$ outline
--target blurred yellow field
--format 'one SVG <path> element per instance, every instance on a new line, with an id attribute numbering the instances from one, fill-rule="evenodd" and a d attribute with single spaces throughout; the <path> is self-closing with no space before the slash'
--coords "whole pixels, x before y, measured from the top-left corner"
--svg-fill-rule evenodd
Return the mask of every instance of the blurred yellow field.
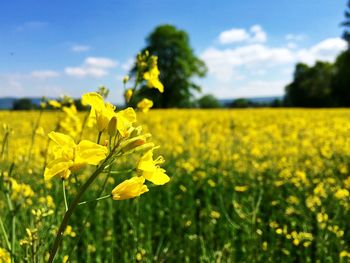
<path id="1" fill-rule="evenodd" d="M 153 135 L 152 141 L 161 147 L 153 152 L 163 155 L 166 161 L 163 166 L 171 178 L 170 182 L 162 187 L 149 186 L 151 192 L 129 201 L 104 200 L 96 203 L 93 216 L 83 208 L 73 217 L 66 231 L 63 244 L 58 257 L 68 256 L 73 262 L 78 259 L 87 262 L 153 261 L 168 262 L 198 261 L 219 262 L 276 260 L 285 262 L 321 260 L 327 258 L 331 262 L 336 262 L 350 255 L 349 238 L 349 198 L 350 184 L 349 167 L 350 145 L 350 110 L 344 109 L 313 110 L 295 109 L 250 109 L 244 110 L 152 110 L 146 114 L 138 113 L 138 122 Z M 1 183 L 11 182 L 10 198 L 17 209 L 17 222 L 18 254 L 29 255 L 28 249 L 33 247 L 46 257 L 64 211 L 60 180 L 43 181 L 44 167 L 54 154 L 47 135 L 52 129 L 71 135 L 78 144 L 80 136 L 96 141 L 94 126 L 87 121 L 83 133 L 81 128 L 88 113 L 71 114 L 67 109 L 65 113 L 49 111 L 14 112 L 0 111 L 1 135 Z M 126 157 L 114 164 L 119 170 L 109 178 L 105 190 L 110 191 L 125 178 L 137 161 L 134 157 Z M 77 190 L 76 186 L 89 174 L 90 167 L 69 177 L 67 192 L 68 202 Z M 104 182 L 101 177 L 88 191 L 84 199 L 92 200 Z M 11 218 L 5 202 L 1 201 L 0 217 L 7 221 Z M 107 136 L 102 134 L 101 143 L 109 144 Z"/>

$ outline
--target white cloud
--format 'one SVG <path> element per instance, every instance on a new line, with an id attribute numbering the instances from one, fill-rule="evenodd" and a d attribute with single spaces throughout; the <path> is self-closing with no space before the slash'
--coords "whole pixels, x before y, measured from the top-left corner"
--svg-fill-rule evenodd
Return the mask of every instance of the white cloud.
<path id="1" fill-rule="evenodd" d="M 56 71 L 48 70 L 39 70 L 37 71 L 32 71 L 30 75 L 35 78 L 40 79 L 44 79 L 58 77 L 59 75 L 60 74 Z"/>
<path id="2" fill-rule="evenodd" d="M 297 52 L 297 60 L 306 63 L 310 65 L 314 64 L 317 60 L 325 61 L 330 62 L 334 62 L 335 59 L 338 54 L 343 51 L 347 48 L 347 42 L 340 38 L 329 38 L 322 41 L 308 49 L 302 49 Z"/>
<path id="3" fill-rule="evenodd" d="M 252 70 L 260 70 L 269 67 L 291 63 L 294 59 L 292 52 L 286 48 L 272 48 L 259 44 L 255 44 L 235 48 L 222 50 L 215 48 L 209 48 L 202 53 L 201 58 L 205 61 L 209 68 L 209 72 L 215 76 L 219 81 L 226 82 L 236 75 L 234 71 L 244 68 Z"/>
<path id="4" fill-rule="evenodd" d="M 252 34 L 251 41 L 252 42 L 257 42 L 262 43 L 266 42 L 267 38 L 267 35 L 264 31 L 260 25 L 253 25 L 250 30 Z"/>
<path id="5" fill-rule="evenodd" d="M 102 57 L 89 57 L 85 59 L 85 64 L 92 67 L 105 68 L 112 68 L 116 66 L 117 64 L 117 62 L 111 59 Z"/>
<path id="6" fill-rule="evenodd" d="M 101 77 L 106 76 L 108 73 L 105 69 L 89 67 L 66 67 L 65 69 L 65 73 L 68 75 L 81 78 L 89 76 L 98 78 Z"/>
<path id="7" fill-rule="evenodd" d="M 237 42 L 241 42 L 246 40 L 249 39 L 249 35 L 246 31 L 245 29 L 231 29 L 220 33 L 219 38 L 220 43 L 223 44 L 228 44 Z"/>
<path id="8" fill-rule="evenodd" d="M 73 45 L 71 48 L 72 51 L 75 52 L 85 52 L 90 50 L 91 49 L 90 46 L 84 45 Z"/>
<path id="9" fill-rule="evenodd" d="M 100 57 L 90 57 L 86 58 L 82 66 L 76 67 L 66 67 L 64 72 L 68 75 L 81 78 L 88 77 L 93 77 L 97 78 L 102 77 L 108 75 L 108 73 L 107 69 L 110 68 L 116 67 L 118 63 L 114 60 L 108 58 Z"/>
<path id="10" fill-rule="evenodd" d="M 257 43 L 261 43 L 266 42 L 267 38 L 267 35 L 263 29 L 260 25 L 254 25 L 248 30 L 240 28 L 232 28 L 232 29 L 221 32 L 219 36 L 219 42 L 222 44 L 227 44 L 243 42 Z"/>
<path id="11" fill-rule="evenodd" d="M 266 69 L 284 65 L 293 65 L 293 63 L 302 62 L 312 65 L 318 60 L 327 61 L 332 62 L 338 54 L 346 48 L 346 42 L 339 38 L 329 38 L 309 48 L 299 49 L 284 47 L 271 47 L 261 44 L 246 44 L 248 45 L 232 48 L 220 49 L 213 47 L 208 48 L 201 54 L 201 58 L 205 61 L 209 69 L 209 73 L 213 75 L 218 80 L 222 82 L 227 82 L 234 78 L 235 80 L 236 73 L 243 69 L 251 70 Z"/>

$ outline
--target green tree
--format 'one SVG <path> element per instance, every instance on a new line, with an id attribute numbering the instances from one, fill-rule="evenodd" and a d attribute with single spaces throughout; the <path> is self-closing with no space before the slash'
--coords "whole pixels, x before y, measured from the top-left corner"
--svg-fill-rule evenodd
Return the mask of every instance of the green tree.
<path id="1" fill-rule="evenodd" d="M 345 12 L 345 20 L 342 24 L 345 28 L 345 30 L 343 34 L 343 38 L 348 42 L 348 50 L 350 51 L 350 19 L 350 0 L 349 0 L 347 4 L 347 10 Z"/>
<path id="2" fill-rule="evenodd" d="M 335 97 L 338 106 L 344 106 L 349 107 L 350 105 L 350 52 L 348 51 L 343 51 L 337 58 L 335 63 L 334 64 L 334 73 L 332 82 L 333 90 L 333 96 Z"/>
<path id="3" fill-rule="evenodd" d="M 23 99 L 19 99 L 15 101 L 14 100 L 13 106 L 13 110 L 31 110 L 36 108 L 36 105 L 32 103 L 31 99 L 27 98 L 21 98 Z"/>
<path id="4" fill-rule="evenodd" d="M 246 108 L 252 106 L 252 103 L 248 100 L 244 98 L 237 98 L 239 99 L 235 99 L 230 105 L 230 107 L 235 108 Z"/>
<path id="5" fill-rule="evenodd" d="M 197 57 L 190 45 L 189 37 L 186 32 L 171 25 L 159 25 L 146 39 L 147 44 L 143 51 L 148 50 L 151 55 L 158 56 L 158 65 L 160 72 L 160 80 L 163 84 L 165 88 L 164 93 L 160 94 L 157 90 L 144 87 L 139 91 L 138 98 L 145 97 L 152 99 L 155 107 L 169 108 L 170 107 L 187 107 L 191 106 L 191 99 L 193 95 L 193 91 L 201 91 L 200 87 L 192 81 L 192 77 L 204 77 L 207 71 L 207 69 L 204 62 Z"/>
<path id="6" fill-rule="evenodd" d="M 345 106 L 350 107 L 350 30 L 350 0 L 349 0 L 347 5 L 348 9 L 345 12 L 345 20 L 342 24 L 345 28 L 343 35 L 344 40 L 346 40 L 348 44 L 348 49 L 340 54 L 337 58 L 334 64 L 334 74 L 332 83 L 333 87 L 333 94 L 339 106 Z"/>
<path id="7" fill-rule="evenodd" d="M 221 106 L 220 102 L 218 101 L 216 97 L 210 94 L 208 94 L 201 97 L 201 98 L 197 100 L 198 107 L 203 108 L 220 108 Z"/>
<path id="8" fill-rule="evenodd" d="M 289 84 L 286 88 L 286 104 L 290 106 L 305 107 L 321 107 L 334 106 L 334 100 L 332 96 L 332 81 L 333 71 L 332 64 L 325 62 L 316 62 L 316 64 L 312 67 L 302 63 L 298 63 L 295 70 L 293 82 Z"/>

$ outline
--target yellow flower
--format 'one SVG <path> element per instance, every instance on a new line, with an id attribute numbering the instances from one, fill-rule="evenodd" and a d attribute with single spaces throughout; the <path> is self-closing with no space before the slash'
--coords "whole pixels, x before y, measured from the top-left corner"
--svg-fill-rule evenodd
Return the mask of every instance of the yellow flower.
<path id="1" fill-rule="evenodd" d="M 129 102 L 133 94 L 133 90 L 131 89 L 127 89 L 124 94 L 124 95 L 126 102 Z"/>
<path id="2" fill-rule="evenodd" d="M 62 263 L 67 263 L 69 260 L 69 256 L 67 255 L 65 255 L 62 260 Z"/>
<path id="3" fill-rule="evenodd" d="M 91 117 L 95 117 L 96 119 L 98 131 L 100 132 L 104 131 L 107 127 L 110 120 L 115 114 L 114 109 L 115 111 L 115 108 L 112 104 L 108 103 L 105 104 L 103 97 L 99 94 L 95 92 L 89 92 L 91 93 L 87 93 L 82 96 L 82 104 L 85 105 L 90 105 L 91 107 Z"/>
<path id="4" fill-rule="evenodd" d="M 160 164 L 164 163 L 164 160 L 162 156 L 160 156 L 155 160 L 153 160 L 153 149 L 151 149 L 144 154 L 139 161 L 137 169 L 140 175 L 141 175 L 146 179 L 157 185 L 162 185 L 168 182 L 169 182 L 170 178 L 165 174 L 165 170 L 159 167 L 159 163 Z"/>
<path id="5" fill-rule="evenodd" d="M 72 170 L 78 169 L 86 164 L 97 165 L 104 159 L 105 159 L 108 152 L 107 148 L 87 140 L 83 140 L 77 145 L 72 138 L 64 134 L 56 132 L 49 132 L 49 138 L 55 142 L 58 146 L 58 151 L 57 158 L 49 163 L 45 169 L 44 175 L 45 181 L 55 176 L 59 176 L 64 179 L 68 178 Z"/>
<path id="6" fill-rule="evenodd" d="M 219 219 L 221 215 L 220 214 L 218 211 L 212 210 L 210 214 L 210 217 L 214 219 Z"/>
<path id="7" fill-rule="evenodd" d="M 338 199 L 346 199 L 344 198 L 349 197 L 349 191 L 346 189 L 338 189 L 335 194 L 335 197 Z"/>
<path id="8" fill-rule="evenodd" d="M 136 121 L 136 114 L 134 110 L 130 107 L 124 110 L 120 111 L 116 113 L 115 108 L 112 104 L 107 103 L 105 104 L 102 96 L 94 92 L 93 92 L 82 95 L 82 105 L 91 105 L 91 116 L 96 117 L 97 125 L 99 131 L 102 132 L 107 128 L 110 121 L 113 117 L 117 117 L 117 129 L 123 138 L 128 135 L 128 131 Z"/>
<path id="9" fill-rule="evenodd" d="M 11 261 L 9 253 L 4 249 L 0 247 L 0 262 L 3 263 L 10 263 Z"/>
<path id="10" fill-rule="evenodd" d="M 73 230 L 72 226 L 68 225 L 67 226 L 64 232 L 64 234 L 65 236 L 76 237 L 76 234 Z"/>
<path id="11" fill-rule="evenodd" d="M 48 104 L 54 108 L 61 108 L 61 105 L 58 101 L 54 100 L 50 100 L 49 99 Z"/>
<path id="12" fill-rule="evenodd" d="M 148 112 L 149 110 L 153 105 L 153 101 L 146 98 L 145 98 L 141 100 L 137 105 L 138 108 L 143 112 Z"/>
<path id="13" fill-rule="evenodd" d="M 120 111 L 116 113 L 117 123 L 117 129 L 121 135 L 123 137 L 127 137 L 129 134 L 129 130 L 136 121 L 136 114 L 133 108 L 129 107 L 127 109 L 123 110 Z"/>
<path id="14" fill-rule="evenodd" d="M 143 74 L 143 78 L 147 81 L 147 86 L 151 88 L 153 88 L 151 87 L 158 89 L 162 94 L 164 91 L 164 87 L 162 83 L 160 82 L 159 77 L 160 72 L 157 65 L 157 57 L 153 56 L 152 57 L 152 64 L 151 69 Z"/>
<path id="15" fill-rule="evenodd" d="M 136 176 L 124 181 L 115 187 L 112 191 L 112 198 L 115 200 L 123 200 L 137 197 L 144 193 L 149 191 L 146 185 L 145 184 L 144 186 L 145 178 Z"/>
<path id="16" fill-rule="evenodd" d="M 248 190 L 248 186 L 236 186 L 234 187 L 235 191 L 240 192 L 244 192 Z"/>

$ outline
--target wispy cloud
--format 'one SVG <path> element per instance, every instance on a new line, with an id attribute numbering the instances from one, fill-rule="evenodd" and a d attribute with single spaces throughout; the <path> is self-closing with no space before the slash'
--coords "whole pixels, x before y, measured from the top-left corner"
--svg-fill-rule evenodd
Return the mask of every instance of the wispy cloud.
<path id="1" fill-rule="evenodd" d="M 209 77 L 210 81 L 204 83 L 204 89 L 209 92 L 211 88 L 218 97 L 232 97 L 282 95 L 286 84 L 291 81 L 293 71 L 296 63 L 301 62 L 312 66 L 317 60 L 333 62 L 339 53 L 346 49 L 346 42 L 340 38 L 328 38 L 308 47 L 298 47 L 307 36 L 299 34 L 287 34 L 279 46 L 273 46 L 267 43 L 267 35 L 261 26 L 255 25 L 248 30 L 242 29 L 233 29 L 221 32 L 218 37 L 220 44 L 235 44 L 233 47 L 211 46 L 204 50 L 200 56 L 205 62 L 209 69 Z"/>
<path id="2" fill-rule="evenodd" d="M 306 35 L 302 34 L 287 34 L 285 37 L 286 40 L 288 41 L 292 41 L 297 42 L 302 41 L 306 39 Z"/>
<path id="3" fill-rule="evenodd" d="M 266 42 L 267 39 L 267 35 L 260 25 L 254 25 L 248 30 L 241 28 L 234 28 L 221 32 L 218 38 L 220 43 L 223 44 L 228 44 L 244 42 L 257 43 L 262 43 Z"/>
<path id="4" fill-rule="evenodd" d="M 248 44 L 237 47 L 221 49 L 214 47 L 207 48 L 201 55 L 202 59 L 205 61 L 209 68 L 209 73 L 213 75 L 216 79 L 222 82 L 228 82 L 231 80 L 235 79 L 236 75 L 241 75 L 240 71 L 245 69 L 248 70 L 255 71 L 262 68 L 263 69 L 275 68 L 278 66 L 288 65 L 292 67 L 298 62 L 303 62 L 312 65 L 318 60 L 332 62 L 339 53 L 346 49 L 346 42 L 340 38 L 328 38 L 308 48 L 298 48 L 290 46 L 283 47 L 271 47 L 265 44 Z"/>
<path id="5" fill-rule="evenodd" d="M 84 60 L 84 62 L 82 66 L 74 67 L 66 67 L 64 72 L 68 75 L 81 78 L 88 77 L 93 77 L 97 78 L 105 76 L 109 73 L 107 69 L 116 67 L 118 64 L 118 62 L 112 59 L 103 57 L 89 57 Z"/>
<path id="6" fill-rule="evenodd" d="M 85 64 L 92 67 L 107 68 L 112 68 L 116 66 L 117 66 L 117 61 L 108 58 L 100 57 L 89 57 L 85 59 Z"/>
<path id="7" fill-rule="evenodd" d="M 45 27 L 49 24 L 47 22 L 37 21 L 29 21 L 24 23 L 20 25 L 18 25 L 15 29 L 15 31 L 20 32 L 26 31 L 37 30 Z"/>
<path id="8" fill-rule="evenodd" d="M 59 72 L 51 70 L 39 70 L 35 71 L 32 71 L 30 75 L 35 78 L 40 79 L 45 79 L 58 77 L 60 75 Z"/>
<path id="9" fill-rule="evenodd" d="M 91 48 L 90 46 L 86 45 L 73 45 L 71 48 L 72 51 L 75 52 L 86 52 L 90 50 Z"/>

